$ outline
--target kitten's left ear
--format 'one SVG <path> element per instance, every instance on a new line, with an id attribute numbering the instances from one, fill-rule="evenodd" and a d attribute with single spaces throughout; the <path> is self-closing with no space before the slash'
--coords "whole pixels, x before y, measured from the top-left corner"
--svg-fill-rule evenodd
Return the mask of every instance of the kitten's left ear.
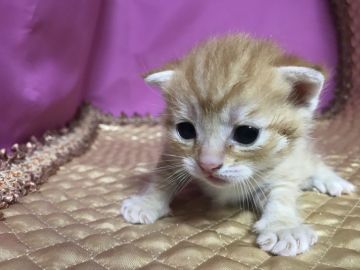
<path id="1" fill-rule="evenodd" d="M 314 111 L 318 105 L 320 93 L 325 81 L 325 77 L 322 72 L 319 71 L 312 68 L 295 66 L 284 66 L 277 68 L 283 78 L 289 82 L 292 86 L 291 93 L 289 93 L 289 100 L 295 105 L 300 107 L 304 107 Z"/>
<path id="2" fill-rule="evenodd" d="M 174 71 L 172 70 L 166 70 L 164 71 L 156 72 L 148 75 L 144 78 L 145 82 L 151 85 L 157 86 L 158 87 L 162 89 L 166 88 L 167 85 L 172 78 L 174 74 Z"/>

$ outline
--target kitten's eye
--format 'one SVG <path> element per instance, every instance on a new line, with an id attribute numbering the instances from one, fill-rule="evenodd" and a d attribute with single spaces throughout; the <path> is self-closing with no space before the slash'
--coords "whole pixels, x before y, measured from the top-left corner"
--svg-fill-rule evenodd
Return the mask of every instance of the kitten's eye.
<path id="1" fill-rule="evenodd" d="M 196 138 L 196 132 L 195 128 L 192 123 L 188 122 L 182 122 L 178 124 L 177 123 L 176 127 L 179 134 L 183 139 L 192 139 Z"/>
<path id="2" fill-rule="evenodd" d="M 258 137 L 259 133 L 259 129 L 251 126 L 243 125 L 235 128 L 233 138 L 235 141 L 241 144 L 248 145 L 254 143 Z"/>

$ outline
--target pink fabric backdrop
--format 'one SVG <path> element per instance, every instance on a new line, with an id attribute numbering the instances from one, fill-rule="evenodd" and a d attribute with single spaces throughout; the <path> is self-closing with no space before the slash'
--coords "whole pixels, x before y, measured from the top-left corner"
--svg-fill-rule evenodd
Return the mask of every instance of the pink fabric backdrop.
<path id="1" fill-rule="evenodd" d="M 157 114 L 162 108 L 163 104 L 157 91 L 146 86 L 138 75 L 151 68 L 159 66 L 169 60 L 182 55 L 198 41 L 216 34 L 244 31 L 260 37 L 270 37 L 278 41 L 283 47 L 308 59 L 326 64 L 332 71 L 336 67 L 336 48 L 335 33 L 327 1 L 321 0 L 294 1 L 290 0 L 179 0 L 175 1 L 163 0 L 75 0 L 1 0 L 0 8 L 0 147 L 24 140 L 33 134 L 40 134 L 46 129 L 60 127 L 72 117 L 82 100 L 88 100 L 106 111 L 117 114 L 123 111 L 130 114 L 134 112 Z M 333 81 L 331 80 L 322 101 L 322 107 L 332 97 Z"/>
<path id="2" fill-rule="evenodd" d="M 0 0 L 0 7 L 0 143 L 0 147 L 6 147 L 15 142 L 27 140 L 29 136 L 34 134 L 38 135 L 47 129 L 59 127 L 71 119 L 86 93 L 84 86 L 94 35 L 96 28 L 97 19 L 101 6 L 99 0 L 58 0 Z"/>

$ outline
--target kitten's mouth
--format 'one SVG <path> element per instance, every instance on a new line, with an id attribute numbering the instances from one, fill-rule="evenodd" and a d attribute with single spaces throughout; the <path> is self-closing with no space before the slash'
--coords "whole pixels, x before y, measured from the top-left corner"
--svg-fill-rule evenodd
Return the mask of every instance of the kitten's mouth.
<path id="1" fill-rule="evenodd" d="M 221 184 L 221 186 L 229 183 L 229 182 L 220 178 L 214 176 L 210 174 L 208 175 L 206 175 L 206 179 L 213 184 L 216 185 L 220 186 Z"/>

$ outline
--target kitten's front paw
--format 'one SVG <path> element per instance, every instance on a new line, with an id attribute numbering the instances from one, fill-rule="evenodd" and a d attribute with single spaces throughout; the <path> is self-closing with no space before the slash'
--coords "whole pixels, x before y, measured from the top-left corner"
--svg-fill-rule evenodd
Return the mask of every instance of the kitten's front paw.
<path id="1" fill-rule="evenodd" d="M 135 223 L 148 224 L 154 223 L 157 219 L 166 215 L 170 212 L 169 206 L 159 201 L 154 200 L 145 196 L 133 196 L 123 201 L 120 211 L 121 215 L 123 216 L 125 220 L 131 223 Z"/>
<path id="2" fill-rule="evenodd" d="M 314 176 L 311 181 L 312 181 L 312 186 L 314 187 L 322 193 L 327 193 L 332 196 L 339 196 L 342 194 L 347 194 L 355 191 L 355 186 L 346 180 L 343 179 L 335 174 L 334 175 L 330 177 L 318 176 Z"/>
<path id="3" fill-rule="evenodd" d="M 262 250 L 267 251 L 275 255 L 288 256 L 294 256 L 304 252 L 317 242 L 317 236 L 315 231 L 310 227 L 306 225 L 301 225 L 291 229 L 286 229 L 275 231 L 267 231 L 260 233 L 257 239 L 257 243 L 261 248 Z"/>

